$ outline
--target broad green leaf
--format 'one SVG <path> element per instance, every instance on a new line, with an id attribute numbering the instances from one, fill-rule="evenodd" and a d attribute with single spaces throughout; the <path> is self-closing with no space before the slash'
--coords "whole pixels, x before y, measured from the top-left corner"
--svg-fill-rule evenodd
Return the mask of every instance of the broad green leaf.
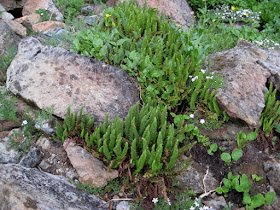
<path id="1" fill-rule="evenodd" d="M 221 154 L 221 159 L 227 164 L 229 164 L 231 161 L 231 155 L 228 153 L 225 152 Z"/>
<path id="2" fill-rule="evenodd" d="M 247 140 L 250 140 L 251 141 L 256 139 L 257 137 L 257 133 L 256 132 L 252 132 L 247 135 Z"/>
<path id="3" fill-rule="evenodd" d="M 268 204 L 272 204 L 274 200 L 276 195 L 275 193 L 276 192 L 270 191 L 266 193 L 265 198 L 265 204 L 270 205 Z"/>
<path id="4" fill-rule="evenodd" d="M 231 154 L 233 160 L 236 161 L 238 160 L 242 157 L 243 153 L 242 149 L 236 149 L 232 152 L 232 156 Z"/>

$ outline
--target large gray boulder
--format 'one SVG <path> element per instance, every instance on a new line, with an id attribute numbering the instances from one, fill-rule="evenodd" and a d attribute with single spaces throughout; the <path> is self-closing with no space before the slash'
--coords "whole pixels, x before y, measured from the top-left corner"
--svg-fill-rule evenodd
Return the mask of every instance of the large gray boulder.
<path id="1" fill-rule="evenodd" d="M 86 193 L 77 189 L 74 185 L 69 183 L 65 178 L 46 173 L 34 168 L 26 168 L 20 165 L 8 164 L 0 165 L 0 209 L 19 209 L 23 210 L 28 209 L 53 210 L 68 209 L 75 210 L 79 210 L 83 209 L 87 210 L 92 209 L 96 210 L 99 209 L 108 209 L 108 204 L 95 196 Z"/>
<path id="2" fill-rule="evenodd" d="M 266 88 L 266 83 L 271 74 L 268 70 L 261 65 L 258 64 L 259 61 L 268 60 L 268 51 L 259 48 L 246 41 L 241 39 L 235 47 L 229 50 L 213 54 L 212 59 L 214 63 L 211 70 L 216 73 L 220 73 L 225 79 L 225 83 L 226 87 L 218 90 L 217 95 L 217 100 L 220 106 L 225 110 L 226 110 L 230 117 L 243 120 L 252 128 L 256 128 L 260 126 L 260 117 L 265 105 L 264 95 Z"/>
<path id="3" fill-rule="evenodd" d="M 104 63 L 81 55 L 72 53 L 60 47 L 46 46 L 42 45 L 36 38 L 28 37 L 20 42 L 17 54 L 7 71 L 7 89 L 29 101 L 34 103 L 40 108 L 49 108 L 54 106 L 54 114 L 62 118 L 66 117 L 68 105 L 70 105 L 72 111 L 79 111 L 81 107 L 84 107 L 84 111 L 90 114 L 98 122 L 103 122 L 108 111 L 110 120 L 114 119 L 119 114 L 122 119 L 127 115 L 129 108 L 138 101 L 138 92 L 137 87 L 127 73 L 121 69 L 107 65 Z"/>

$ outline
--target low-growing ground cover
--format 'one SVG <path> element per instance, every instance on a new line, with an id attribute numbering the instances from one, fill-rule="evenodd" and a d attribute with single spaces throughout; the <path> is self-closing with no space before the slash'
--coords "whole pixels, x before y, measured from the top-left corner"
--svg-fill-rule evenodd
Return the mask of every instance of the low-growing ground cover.
<path id="1" fill-rule="evenodd" d="M 211 130 L 218 128 L 229 119 L 226 113 L 221 111 L 216 101 L 215 90 L 225 85 L 221 76 L 208 73 L 213 61 L 206 59 L 209 54 L 232 48 L 240 37 L 267 47 L 279 47 L 279 29 L 278 25 L 279 11 L 274 9 L 279 3 L 275 1 L 206 1 L 189 1 L 194 10 L 193 14 L 197 20 L 189 30 L 184 30 L 167 19 L 164 14 L 159 18 L 156 10 L 134 6 L 134 2 L 120 4 L 115 8 L 105 8 L 103 17 L 90 27 L 86 27 L 75 18 L 80 14 L 84 1 L 71 1 L 55 0 L 57 6 L 61 8 L 66 5 L 63 11 L 67 19 L 67 23 L 72 32 L 66 40 L 71 43 L 71 51 L 103 61 L 111 65 L 119 66 L 127 72 L 138 81 L 142 106 L 137 105 L 133 107 L 124 121 L 118 118 L 111 123 L 107 121 L 99 127 L 94 126 L 94 120 L 88 115 L 68 112 L 68 116 L 62 124 L 57 123 L 57 136 L 62 142 L 67 138 L 74 138 L 96 157 L 104 161 L 108 168 L 117 168 L 122 176 L 119 180 L 118 190 L 130 194 L 146 209 L 170 208 L 175 209 L 198 209 L 203 208 L 200 199 L 193 200 L 188 198 L 195 195 L 186 190 L 186 196 L 180 196 L 171 179 L 181 171 L 176 167 L 182 154 L 193 146 L 198 150 L 192 153 L 194 157 L 199 155 L 199 148 L 206 153 L 200 156 L 216 156 L 221 157 L 219 163 L 226 168 L 221 176 L 225 176 L 230 170 L 230 165 L 239 160 L 245 154 L 247 142 L 260 139 L 257 135 L 270 136 L 279 126 L 279 103 L 276 99 L 272 86 L 266 94 L 266 107 L 262 116 L 262 127 L 247 135 L 241 132 L 237 136 L 238 148 L 232 151 L 224 151 L 227 149 L 209 141 L 207 137 L 200 134 L 200 128 Z M 243 204 L 248 209 L 273 202 L 275 193 L 259 194 L 251 198 L 248 194 L 248 178 L 242 175 L 247 189 L 240 189 L 240 185 L 226 184 L 228 180 L 224 179 L 224 187 L 216 190 L 220 194 L 231 195 L 229 191 L 240 191 L 245 198 Z M 110 185 L 104 189 L 98 189 L 83 185 L 90 192 L 102 194 L 113 192 L 117 188 Z M 0 111 L 0 116 L 8 118 L 4 108 L 8 108 L 12 102 L 1 97 L 2 102 L 6 104 Z M 227 178 L 234 182 L 240 179 L 231 175 Z M 23 129 L 30 125 L 23 119 L 22 123 Z M 132 187 L 136 187 L 135 193 L 128 191 Z M 181 166 L 187 168 L 189 159 Z M 242 23 L 241 27 L 232 27 L 237 23 Z M 255 202 L 258 198 L 264 202 Z M 272 14 L 266 13 L 269 8 Z M 264 44 L 265 40 L 269 40 L 267 45 Z M 2 61 L 10 60 L 10 56 Z M 156 100 L 151 102 L 151 97 Z"/>

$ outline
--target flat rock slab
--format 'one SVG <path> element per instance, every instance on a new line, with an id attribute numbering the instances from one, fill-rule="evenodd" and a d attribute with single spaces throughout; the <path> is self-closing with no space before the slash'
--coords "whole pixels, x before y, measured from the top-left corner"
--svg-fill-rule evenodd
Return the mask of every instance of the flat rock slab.
<path id="1" fill-rule="evenodd" d="M 7 71 L 7 89 L 29 101 L 34 103 L 40 108 L 48 108 L 54 106 L 54 115 L 64 118 L 66 117 L 68 105 L 70 105 L 72 111 L 79 111 L 81 107 L 84 107 L 84 112 L 88 113 L 95 118 L 95 122 L 99 123 L 104 121 L 107 111 L 109 114 L 109 120 L 114 120 L 118 113 L 121 118 L 125 118 L 130 107 L 138 101 L 138 92 L 137 87 L 128 74 L 121 69 L 107 65 L 102 62 L 77 54 L 72 53 L 60 47 L 44 46 L 36 39 L 32 37 L 28 37 L 20 42 L 18 49 L 18 53 L 11 64 Z"/>
<path id="2" fill-rule="evenodd" d="M 19 209 L 23 210 L 27 209 L 54 210 L 66 209 L 77 210 L 86 209 L 84 210 L 93 209 L 108 209 L 108 204 L 95 196 L 86 193 L 77 189 L 74 185 L 69 183 L 65 178 L 46 173 L 34 168 L 26 168 L 22 166 L 13 164 L 0 165 L 0 207 L 3 209 Z"/>
<path id="3" fill-rule="evenodd" d="M 74 142 L 70 142 L 67 146 L 67 139 L 64 144 L 65 149 L 67 153 L 68 158 L 69 158 L 71 163 L 76 170 L 79 176 L 79 181 L 83 183 L 87 182 L 97 187 L 104 187 L 106 186 L 108 181 L 112 180 L 118 177 L 118 171 L 112 169 L 109 171 L 106 169 L 102 161 L 98 160 L 97 158 L 93 158 L 92 154 L 91 154 L 80 146 L 75 146 Z"/>
<path id="4" fill-rule="evenodd" d="M 256 47 L 250 43 L 244 40 L 239 40 L 238 44 L 232 49 L 225 51 L 216 53 L 212 55 L 213 64 L 211 71 L 222 74 L 225 79 L 225 83 L 226 87 L 218 90 L 217 95 L 217 100 L 220 106 L 227 112 L 230 117 L 243 120 L 252 128 L 256 128 L 260 126 L 260 117 L 265 105 L 264 95 L 266 88 L 267 79 L 272 75 L 269 71 L 258 64 L 258 61 L 263 60 L 267 60 L 268 56 L 268 52 L 260 48 Z"/>

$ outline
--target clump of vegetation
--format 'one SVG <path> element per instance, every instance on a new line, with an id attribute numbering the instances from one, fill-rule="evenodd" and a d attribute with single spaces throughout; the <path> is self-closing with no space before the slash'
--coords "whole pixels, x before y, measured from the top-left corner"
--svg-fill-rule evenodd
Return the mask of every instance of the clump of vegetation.
<path id="1" fill-rule="evenodd" d="M 216 40 L 215 44 L 222 42 L 227 45 L 234 46 L 239 38 L 243 38 L 254 43 L 255 44 L 267 48 L 276 48 L 280 49 L 280 36 L 279 23 L 280 11 L 276 8 L 280 8 L 280 2 L 277 0 L 265 1 L 267 0 L 236 0 L 232 1 L 212 0 L 203 1 L 193 0 L 188 1 L 188 2 L 194 10 L 196 15 L 200 18 L 205 16 L 210 27 L 215 24 L 213 36 L 218 36 L 223 34 L 227 36 L 228 41 L 222 40 L 223 41 Z M 232 25 L 235 23 L 241 23 L 242 26 L 233 28 Z"/>
<path id="2" fill-rule="evenodd" d="M 180 158 L 184 152 L 192 147 L 196 143 L 195 138 L 197 137 L 201 138 L 195 127 L 189 125 L 177 127 L 167 122 L 167 107 L 161 109 L 154 100 L 150 100 L 150 102 L 142 106 L 141 111 L 139 108 L 139 103 L 130 108 L 128 115 L 124 121 L 118 117 L 112 122 L 108 123 L 108 114 L 105 122 L 99 127 L 92 128 L 93 121 L 86 115 L 82 117 L 82 109 L 79 115 L 76 113 L 72 114 L 69 109 L 63 125 L 57 124 L 57 133 L 59 138 L 64 141 L 66 137 L 77 137 L 83 139 L 87 150 L 93 153 L 95 157 L 103 160 L 109 168 L 118 168 L 122 174 L 128 172 L 130 181 L 137 183 L 140 180 L 152 181 L 154 177 L 166 177 L 173 176 L 186 169 L 189 165 L 190 158 L 178 164 Z"/>
<path id="3" fill-rule="evenodd" d="M 51 20 L 55 20 L 55 19 L 50 12 L 44 9 L 39 9 L 34 12 L 40 15 L 40 20 L 39 22 L 49 21 Z"/>
<path id="4" fill-rule="evenodd" d="M 252 210 L 257 208 L 265 204 L 269 205 L 273 203 L 275 196 L 275 192 L 267 192 L 264 197 L 264 195 L 260 194 L 260 193 L 251 197 L 249 193 L 250 191 L 250 185 L 253 183 L 249 179 L 246 174 L 242 174 L 242 176 L 238 175 L 234 175 L 230 172 L 229 172 L 226 179 L 225 177 L 223 180 L 223 187 L 220 187 L 216 189 L 216 190 L 218 194 L 223 194 L 224 192 L 224 196 L 227 197 L 229 192 L 232 190 L 235 190 L 240 193 L 243 193 L 243 199 L 242 203 L 246 205 L 246 210 Z M 252 177 L 253 180 L 260 180 L 261 178 L 254 174 Z"/>
<path id="5" fill-rule="evenodd" d="M 38 138 L 42 134 L 41 131 L 43 127 L 44 123 L 52 119 L 53 108 L 45 110 L 37 111 L 34 116 L 31 115 L 28 107 L 23 114 L 17 112 L 16 105 L 16 97 L 11 95 L 5 88 L 0 90 L 0 117 L 4 119 L 8 119 L 14 122 L 15 126 L 18 126 L 20 129 L 14 132 L 10 137 L 10 147 L 15 148 L 20 152 L 19 155 L 23 155 L 27 153 L 31 145 L 32 140 Z"/>
<path id="6" fill-rule="evenodd" d="M 6 79 L 6 72 L 17 52 L 16 46 L 9 46 L 7 38 L 7 34 L 5 32 L 5 36 L 6 46 L 7 52 L 0 55 L 0 84 L 5 83 Z"/>
<path id="7" fill-rule="evenodd" d="M 81 8 L 85 5 L 85 1 L 83 0 L 54 0 L 54 3 L 59 7 L 63 14 L 66 21 L 66 22 L 70 21 L 79 14 L 81 13 Z"/>
<path id="8" fill-rule="evenodd" d="M 198 103 L 204 104 L 208 104 L 208 108 L 215 112 L 221 117 L 222 114 L 215 102 L 215 93 L 211 94 L 210 90 L 221 87 L 222 80 L 216 75 L 209 75 L 208 70 L 201 70 L 202 62 L 206 57 L 208 46 L 201 44 L 202 35 L 194 29 L 193 30 L 183 31 L 175 25 L 170 23 L 163 14 L 159 18 L 156 11 L 150 8 L 147 9 L 145 5 L 141 8 L 138 4 L 134 7 L 134 0 L 129 3 L 123 3 L 115 8 L 109 8 L 105 10 L 103 19 L 101 19 L 98 25 L 78 32 L 73 39 L 72 51 L 87 56 L 102 60 L 112 65 L 119 66 L 132 76 L 136 77 L 140 84 L 143 100 L 145 101 L 150 97 L 157 98 L 160 103 L 168 106 L 169 109 L 174 108 L 187 100 L 192 111 Z"/>

